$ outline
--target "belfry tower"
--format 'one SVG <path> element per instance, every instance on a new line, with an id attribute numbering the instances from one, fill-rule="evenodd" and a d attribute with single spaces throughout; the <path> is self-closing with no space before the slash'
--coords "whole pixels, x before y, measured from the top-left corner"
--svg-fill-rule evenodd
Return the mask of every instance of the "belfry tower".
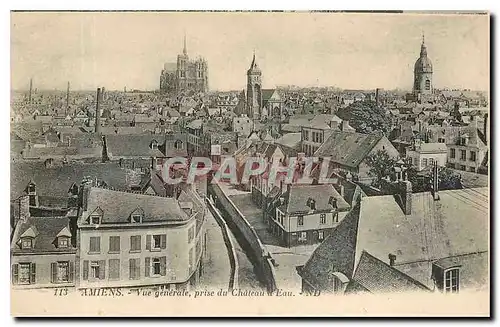
<path id="1" fill-rule="evenodd" d="M 420 55 L 420 56 L 415 63 L 414 70 L 414 78 L 413 93 L 415 97 L 419 100 L 423 97 L 432 95 L 433 89 L 432 79 L 433 69 L 431 60 L 427 57 L 427 49 L 425 43 L 425 37 L 423 34 Z"/>
<path id="2" fill-rule="evenodd" d="M 249 117 L 255 120 L 260 119 L 262 103 L 262 73 L 256 62 L 255 55 L 254 51 L 252 63 L 250 67 L 247 72 L 247 113 Z"/>

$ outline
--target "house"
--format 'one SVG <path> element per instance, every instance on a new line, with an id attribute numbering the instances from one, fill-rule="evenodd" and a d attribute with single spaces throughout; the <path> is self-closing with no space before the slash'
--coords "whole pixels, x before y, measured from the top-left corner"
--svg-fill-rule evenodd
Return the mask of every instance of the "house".
<path id="1" fill-rule="evenodd" d="M 399 157 L 399 153 L 387 138 L 381 134 L 376 133 L 370 134 L 363 134 L 354 132 L 340 131 L 333 131 L 331 135 L 324 142 L 314 153 L 314 157 L 329 158 L 330 166 L 333 170 L 352 175 L 354 179 L 367 183 L 371 182 L 373 178 L 369 175 L 370 167 L 366 161 L 367 157 L 380 151 L 386 151 L 390 157 L 395 158 Z"/>
<path id="2" fill-rule="evenodd" d="M 312 156 L 323 143 L 332 133 L 335 130 L 339 130 L 347 132 L 352 131 L 356 131 L 349 125 L 348 121 L 343 121 L 335 115 L 330 115 L 322 114 L 314 117 L 307 125 L 303 126 L 301 130 L 302 136 L 302 151 L 308 156 Z"/>
<path id="3" fill-rule="evenodd" d="M 249 136 L 251 132 L 253 129 L 253 121 L 246 115 L 243 114 L 239 117 L 237 117 L 233 118 L 232 123 L 232 131 L 239 134 L 240 135 L 245 136 Z"/>
<path id="4" fill-rule="evenodd" d="M 201 258 L 205 250 L 205 232 L 204 228 L 205 214 L 201 200 L 197 195 L 190 191 L 177 199 L 118 191 L 95 187 L 85 187 L 82 196 L 82 208 L 78 221 L 78 259 L 76 271 L 79 277 L 79 287 L 137 287 L 162 285 L 171 289 L 188 289 L 196 283 L 202 272 Z"/>
<path id="5" fill-rule="evenodd" d="M 396 181 L 394 187 L 398 190 L 392 195 L 358 197 L 356 205 L 330 235 L 315 251 L 304 265 L 296 268 L 303 281 L 303 292 L 347 293 L 360 292 L 376 293 L 420 290 L 453 293 L 465 289 L 487 289 L 489 274 L 489 247 L 488 188 L 462 189 L 433 192 L 411 193 L 411 183 L 405 181 Z"/>
<path id="6" fill-rule="evenodd" d="M 270 226 L 271 231 L 275 234 L 284 246 L 289 247 L 306 244 L 313 244 L 322 242 L 333 230 L 336 225 L 345 217 L 350 208 L 350 206 L 335 189 L 332 185 L 328 184 L 316 185 L 305 185 L 296 184 L 288 186 L 287 190 L 275 201 L 275 205 L 270 207 L 275 209 L 274 214 L 270 216 L 267 222 Z"/>
<path id="7" fill-rule="evenodd" d="M 29 196 L 24 196 L 20 202 L 20 219 L 14 228 L 11 244 L 11 279 L 13 287 L 21 289 L 31 288 L 57 288 L 62 287 L 66 288 L 75 286 L 75 276 L 74 271 L 75 267 L 76 249 L 71 241 L 72 235 L 68 217 L 64 216 L 54 217 L 31 217 L 29 207 Z"/>
<path id="8" fill-rule="evenodd" d="M 448 149 L 445 143 L 423 143 L 417 142 L 413 148 L 406 151 L 406 155 L 408 159 L 410 165 L 414 166 L 418 171 L 422 170 L 437 163 L 438 166 L 445 167 L 447 162 Z"/>

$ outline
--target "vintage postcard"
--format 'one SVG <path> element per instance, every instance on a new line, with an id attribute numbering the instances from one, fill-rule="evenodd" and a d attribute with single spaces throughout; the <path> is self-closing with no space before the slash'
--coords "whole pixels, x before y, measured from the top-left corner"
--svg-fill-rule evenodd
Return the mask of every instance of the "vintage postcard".
<path id="1" fill-rule="evenodd" d="M 490 15 L 484 12 L 161 12 L 58 12 L 11 12 L 10 197 L 10 255 L 11 315 L 16 316 L 387 316 L 463 316 L 486 317 L 490 315 L 490 215 L 489 182 L 490 150 Z"/>

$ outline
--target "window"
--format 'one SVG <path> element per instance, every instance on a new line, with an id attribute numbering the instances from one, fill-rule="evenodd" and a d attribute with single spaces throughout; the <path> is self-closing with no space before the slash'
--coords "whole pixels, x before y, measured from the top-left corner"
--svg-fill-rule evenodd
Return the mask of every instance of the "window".
<path id="1" fill-rule="evenodd" d="M 472 151 L 470 151 L 470 161 L 471 161 L 475 162 L 476 160 L 476 152 Z"/>
<path id="2" fill-rule="evenodd" d="M 33 245 L 33 239 L 30 237 L 23 237 L 21 241 L 21 248 L 24 249 L 31 249 Z"/>
<path id="3" fill-rule="evenodd" d="M 139 214 L 133 214 L 131 217 L 131 223 L 140 223 L 141 221 L 142 216 Z"/>
<path id="4" fill-rule="evenodd" d="M 305 232 L 301 232 L 299 235 L 299 242 L 306 242 L 307 240 L 307 233 Z"/>
<path id="5" fill-rule="evenodd" d="M 411 166 L 413 163 L 413 158 L 412 157 L 408 157 L 408 162 Z"/>
<path id="6" fill-rule="evenodd" d="M 28 195 L 36 195 L 36 185 L 32 183 L 31 182 L 28 186 Z"/>
<path id="7" fill-rule="evenodd" d="M 70 278 L 70 265 L 68 261 L 62 261 L 60 262 L 56 262 L 51 264 L 51 274 L 52 272 L 51 278 L 52 276 L 51 281 L 53 283 L 63 283 L 71 281 Z"/>
<path id="8" fill-rule="evenodd" d="M 166 234 L 159 234 L 157 235 L 148 235 L 147 237 L 146 244 L 146 248 L 151 251 L 157 251 L 161 249 L 165 249 L 166 247 Z"/>
<path id="9" fill-rule="evenodd" d="M 456 156 L 456 150 L 455 149 L 451 149 L 450 152 L 450 158 L 455 158 Z"/>
<path id="10" fill-rule="evenodd" d="M 444 291 L 447 293 L 458 293 L 459 289 L 459 269 L 457 268 L 453 268 L 446 271 L 445 272 L 444 280 L 445 282 L 444 287 Z"/>
<path id="11" fill-rule="evenodd" d="M 135 280 L 140 278 L 140 259 L 132 258 L 133 259 L 129 259 L 129 278 Z"/>
<path id="12" fill-rule="evenodd" d="M 96 225 L 98 225 L 100 222 L 100 216 L 91 216 L 91 224 Z"/>
<path id="13" fill-rule="evenodd" d="M 425 90 L 430 90 L 431 84 L 430 80 L 427 79 L 425 82 Z"/>
<path id="14" fill-rule="evenodd" d="M 320 224 L 326 224 L 326 214 L 320 214 Z"/>
<path id="15" fill-rule="evenodd" d="M 140 235 L 130 236 L 130 251 L 141 251 L 141 237 Z"/>
<path id="16" fill-rule="evenodd" d="M 466 171 L 464 170 L 466 170 L 466 166 L 464 165 L 460 165 L 460 170 Z"/>
<path id="17" fill-rule="evenodd" d="M 445 143 L 445 138 L 441 137 L 438 138 L 438 143 Z"/>
<path id="18" fill-rule="evenodd" d="M 112 280 L 119 280 L 120 278 L 120 259 L 109 259 L 109 279 Z"/>
<path id="19" fill-rule="evenodd" d="M 92 253 L 100 253 L 100 237 L 90 237 L 90 248 L 89 252 Z"/>
<path id="20" fill-rule="evenodd" d="M 466 160 L 466 150 L 460 150 L 460 159 L 464 161 Z"/>
<path id="21" fill-rule="evenodd" d="M 93 279 L 99 279 L 101 274 L 100 273 L 100 266 L 99 261 L 91 261 L 90 264 L 90 278 Z"/>
<path id="22" fill-rule="evenodd" d="M 35 282 L 35 264 L 33 263 L 18 263 L 20 264 L 15 264 L 12 266 L 13 274 L 12 279 L 13 277 L 13 283 L 16 284 L 34 284 Z"/>
<path id="23" fill-rule="evenodd" d="M 154 235 L 153 238 L 153 249 L 160 249 L 161 247 L 161 235 Z"/>
<path id="24" fill-rule="evenodd" d="M 429 158 L 429 164 L 430 166 L 434 165 L 434 159 L 433 158 Z"/>
<path id="25" fill-rule="evenodd" d="M 58 240 L 58 248 L 65 248 L 69 247 L 69 238 L 67 237 L 59 237 Z"/>
<path id="26" fill-rule="evenodd" d="M 428 158 L 423 158 L 422 161 L 422 165 L 423 167 L 427 167 L 428 164 L 427 159 Z"/>
<path id="27" fill-rule="evenodd" d="M 116 252 L 114 253 L 120 252 L 120 236 L 110 236 L 109 239 L 109 252 Z"/>
<path id="28" fill-rule="evenodd" d="M 152 271 L 153 276 L 159 276 L 161 272 L 161 269 L 160 258 L 153 258 Z"/>
<path id="29" fill-rule="evenodd" d="M 304 217 L 302 216 L 298 216 L 297 223 L 298 226 L 303 226 L 304 222 Z"/>
<path id="30" fill-rule="evenodd" d="M 323 231 L 319 231 L 318 234 L 318 238 L 319 240 L 323 240 L 324 238 L 324 232 Z"/>

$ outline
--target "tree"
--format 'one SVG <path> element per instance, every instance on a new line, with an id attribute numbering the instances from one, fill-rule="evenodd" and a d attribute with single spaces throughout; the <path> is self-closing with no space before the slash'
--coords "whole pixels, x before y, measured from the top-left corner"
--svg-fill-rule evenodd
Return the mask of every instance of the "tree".
<path id="1" fill-rule="evenodd" d="M 385 111 L 385 110 L 376 105 L 375 101 L 359 101 L 353 103 L 347 107 L 341 109 L 337 112 L 337 116 L 344 120 L 348 120 L 350 125 L 358 132 L 368 134 L 380 131 L 387 136 L 391 129 L 391 117 Z"/>
<path id="2" fill-rule="evenodd" d="M 407 172 L 408 179 L 412 184 L 412 189 L 414 193 L 429 191 L 431 190 L 432 180 L 432 170 L 427 170 L 419 172 L 413 167 L 410 167 Z M 457 173 L 449 168 L 443 167 L 438 167 L 439 190 L 443 190 L 458 189 L 462 188 L 461 180 L 461 176 Z"/>
<path id="3" fill-rule="evenodd" d="M 366 163 L 370 168 L 368 175 L 375 178 L 373 183 L 376 187 L 380 185 L 380 181 L 385 177 L 389 175 L 396 162 L 396 158 L 391 157 L 386 150 L 377 150 L 376 152 L 368 156 L 365 160 Z"/>

